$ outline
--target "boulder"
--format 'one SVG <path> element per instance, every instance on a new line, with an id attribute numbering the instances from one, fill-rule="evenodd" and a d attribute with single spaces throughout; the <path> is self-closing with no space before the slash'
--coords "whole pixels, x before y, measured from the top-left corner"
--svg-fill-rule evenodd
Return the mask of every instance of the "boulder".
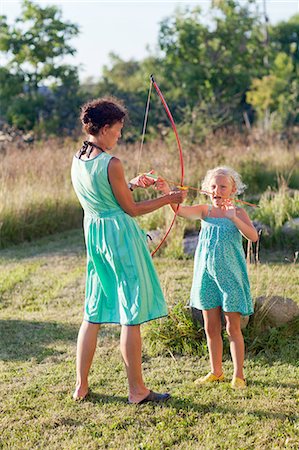
<path id="1" fill-rule="evenodd" d="M 299 307 L 297 303 L 291 299 L 277 296 L 270 297 L 263 296 L 256 298 L 255 307 L 255 316 L 262 318 L 264 322 L 272 326 L 279 326 L 287 323 L 299 316 Z"/>
<path id="2" fill-rule="evenodd" d="M 271 235 L 271 230 L 270 226 L 267 225 L 262 223 L 257 220 L 253 220 L 253 222 L 252 222 L 257 231 L 258 232 L 262 232 L 262 234 L 267 236 Z"/>
<path id="3" fill-rule="evenodd" d="M 147 232 L 148 245 L 149 244 L 150 244 L 154 246 L 158 245 L 161 240 L 163 236 L 163 231 L 162 231 L 158 229 L 156 230 L 151 230 Z"/>
<path id="4" fill-rule="evenodd" d="M 191 233 L 186 235 L 183 240 L 183 244 L 184 252 L 185 254 L 193 256 L 195 252 L 198 241 L 198 232 L 194 232 L 196 233 Z"/>
<path id="5" fill-rule="evenodd" d="M 287 234 L 294 234 L 298 233 L 299 235 L 299 217 L 295 218 L 294 218 L 286 222 L 285 223 L 282 228 L 282 231 Z"/>

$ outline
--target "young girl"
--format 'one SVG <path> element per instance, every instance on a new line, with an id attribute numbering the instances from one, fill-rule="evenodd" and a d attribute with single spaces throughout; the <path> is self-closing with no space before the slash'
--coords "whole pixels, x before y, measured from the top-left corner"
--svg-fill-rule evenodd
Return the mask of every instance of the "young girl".
<path id="1" fill-rule="evenodd" d="M 256 242 L 258 235 L 245 210 L 235 206 L 230 198 L 244 191 L 245 186 L 242 182 L 239 173 L 228 167 L 218 167 L 208 171 L 202 184 L 202 189 L 209 192 L 211 205 L 202 204 L 191 206 L 179 206 L 177 214 L 182 217 L 196 220 L 201 219 L 201 229 L 194 259 L 194 272 L 191 293 L 191 306 L 203 311 L 204 322 L 210 358 L 211 372 L 195 382 L 199 384 L 206 384 L 225 380 L 222 365 L 223 344 L 221 334 L 221 310 L 223 311 L 226 321 L 226 328 L 230 343 L 230 349 L 234 367 L 234 372 L 231 384 L 233 388 L 242 389 L 246 387 L 243 370 L 244 356 L 244 342 L 240 322 L 241 315 L 247 316 L 253 313 L 253 308 L 244 252 L 242 245 L 242 234 L 246 239 Z M 157 188 L 166 193 L 170 191 L 166 182 L 158 179 Z M 171 205 L 175 211 L 177 206 Z"/>

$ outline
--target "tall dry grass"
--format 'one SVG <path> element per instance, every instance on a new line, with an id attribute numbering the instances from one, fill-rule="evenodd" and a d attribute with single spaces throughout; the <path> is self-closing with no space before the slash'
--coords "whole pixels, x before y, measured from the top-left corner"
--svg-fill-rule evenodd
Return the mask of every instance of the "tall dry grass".
<path id="1" fill-rule="evenodd" d="M 45 143 L 39 143 L 21 150 L 16 146 L 11 146 L 1 154 L 0 177 L 0 247 L 21 242 L 25 240 L 29 240 L 59 231 L 80 226 L 82 214 L 72 188 L 70 177 L 70 168 L 72 156 L 76 145 L 72 142 L 60 143 L 56 140 Z"/>
<path id="2" fill-rule="evenodd" d="M 54 139 L 46 142 L 41 142 L 22 148 L 10 143 L 0 152 L 0 247 L 20 242 L 56 232 L 81 226 L 82 212 L 71 186 L 70 168 L 73 155 L 82 142 Z M 199 187 L 206 170 L 220 164 L 229 165 L 240 171 L 248 187 L 246 198 L 251 198 L 264 192 L 268 186 L 276 187 L 278 176 L 283 176 L 292 188 L 299 188 L 299 150 L 295 147 L 289 148 L 281 141 L 250 134 L 228 134 L 222 133 L 208 138 L 202 145 L 198 146 L 182 141 L 185 166 L 185 184 Z M 136 174 L 139 166 L 142 172 L 153 168 L 161 176 L 180 182 L 180 169 L 178 151 L 171 135 L 162 141 L 146 142 L 140 158 L 139 143 L 127 145 L 119 145 L 114 152 L 123 162 L 128 180 Z M 167 213 L 160 211 L 139 219 L 142 226 L 148 229 L 162 227 L 169 219 Z M 155 195 L 154 191 L 140 190 L 135 191 L 135 199 L 140 200 Z M 194 201 L 196 194 L 190 192 L 188 202 Z"/>

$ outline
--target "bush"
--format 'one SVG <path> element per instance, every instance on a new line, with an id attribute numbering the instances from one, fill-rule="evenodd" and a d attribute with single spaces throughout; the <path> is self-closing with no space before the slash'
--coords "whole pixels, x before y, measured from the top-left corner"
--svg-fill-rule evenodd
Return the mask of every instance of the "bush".
<path id="1" fill-rule="evenodd" d="M 168 353 L 172 354 L 193 355 L 202 355 L 207 353 L 207 349 L 204 328 L 195 326 L 192 320 L 191 315 L 187 307 L 181 302 L 170 308 L 168 317 L 163 319 L 152 322 L 145 327 L 144 335 L 146 347 L 150 354 L 155 355 Z"/>
<path id="2" fill-rule="evenodd" d="M 292 218 L 299 217 L 299 191 L 291 191 L 287 186 L 285 180 L 281 179 L 279 189 L 275 192 L 268 190 L 262 195 L 259 204 L 260 208 L 256 209 L 253 216 L 257 220 L 271 228 L 271 235 L 263 237 L 263 240 L 266 245 L 288 245 L 293 247 L 298 246 L 298 233 L 295 232 L 290 234 L 283 233 L 282 228 L 285 223 Z"/>

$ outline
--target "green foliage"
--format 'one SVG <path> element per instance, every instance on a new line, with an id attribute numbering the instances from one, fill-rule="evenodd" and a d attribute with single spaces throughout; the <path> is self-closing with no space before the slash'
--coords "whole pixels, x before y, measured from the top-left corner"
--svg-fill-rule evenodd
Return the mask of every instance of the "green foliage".
<path id="1" fill-rule="evenodd" d="M 250 12 L 249 4 L 241 5 L 236 1 L 213 2 L 211 13 L 211 19 L 212 23 L 210 27 L 202 23 L 201 12 L 199 8 L 187 9 L 183 12 L 178 12 L 174 18 L 168 18 L 162 23 L 159 36 L 159 44 L 164 56 L 164 60 L 161 67 L 165 84 L 170 97 L 175 104 L 175 111 L 179 108 L 191 112 L 192 119 L 190 123 L 193 135 L 202 134 L 206 129 L 211 130 L 232 122 L 239 123 L 243 121 L 241 112 L 244 107 L 244 94 L 250 84 L 250 79 L 263 71 L 263 47 L 261 43 L 260 23 L 259 18 Z"/>
<path id="2" fill-rule="evenodd" d="M 285 223 L 292 218 L 299 217 L 299 191 L 295 191 L 293 192 L 289 190 L 284 180 L 281 181 L 278 191 L 274 191 L 269 190 L 262 194 L 259 204 L 259 208 L 255 210 L 253 216 L 262 223 L 270 226 L 271 230 L 271 234 L 268 238 L 266 235 L 263 239 L 265 243 L 268 241 L 268 245 L 275 244 L 293 245 L 296 251 L 297 250 L 298 244 L 299 233 L 282 233 L 282 228 Z"/>
<path id="3" fill-rule="evenodd" d="M 292 58 L 293 63 L 296 68 L 298 68 L 299 60 L 299 14 L 296 14 L 287 21 L 282 21 L 273 26 L 269 28 L 269 40 L 273 49 L 273 55 L 276 55 L 277 52 L 282 52 L 286 54 Z"/>
<path id="4" fill-rule="evenodd" d="M 258 194 L 264 191 L 270 187 L 275 188 L 277 185 L 277 174 L 274 168 L 269 168 L 269 165 L 265 162 L 259 161 L 255 159 L 248 159 L 241 162 L 239 166 L 239 171 L 242 177 L 243 182 L 247 185 L 250 194 Z"/>
<path id="5" fill-rule="evenodd" d="M 259 120 L 264 123 L 265 128 L 281 131 L 285 129 L 287 126 L 294 125 L 299 122 L 299 89 L 298 74 L 294 66 L 292 58 L 285 53 L 278 53 L 275 59 L 269 75 L 265 76 L 261 79 L 253 79 L 251 89 L 247 93 L 247 101 L 253 105 L 257 112 Z"/>
<path id="6" fill-rule="evenodd" d="M 254 318 L 244 332 L 244 338 L 249 354 L 252 356 L 266 357 L 269 361 L 282 357 L 285 361 L 289 361 L 291 363 L 299 360 L 299 318 L 296 318 L 287 324 L 277 327 L 268 327 L 265 329 L 261 329 L 261 323 L 256 324 L 257 320 L 254 316 Z"/>
<path id="7" fill-rule="evenodd" d="M 147 326 L 144 333 L 146 341 L 147 350 L 153 355 L 163 354 L 200 355 L 206 354 L 207 350 L 204 331 L 202 327 L 198 328 L 193 322 L 191 317 L 190 312 L 181 301 L 169 309 L 169 314 L 167 318 L 156 321 Z"/>
<path id="8" fill-rule="evenodd" d="M 36 123 L 36 119 L 44 108 L 46 104 L 46 99 L 43 95 L 35 94 L 30 96 L 25 94 L 21 94 L 13 101 L 10 104 L 7 108 L 6 115 L 8 122 L 14 126 L 19 129 L 26 130 L 31 130 L 35 127 Z"/>
<path id="9" fill-rule="evenodd" d="M 63 57 L 74 54 L 75 50 L 69 43 L 70 39 L 78 35 L 78 26 L 62 19 L 61 11 L 55 6 L 42 7 L 28 0 L 23 0 L 21 15 L 11 27 L 7 24 L 5 15 L 1 17 L 0 51 L 6 55 L 7 63 L 6 67 L 1 70 L 0 79 L 5 78 L 5 82 L 1 89 L 0 98 L 3 102 L 1 114 L 11 124 L 21 129 L 37 131 L 48 134 L 54 133 L 69 132 L 76 127 L 77 115 L 77 110 L 81 100 L 78 93 L 79 84 L 77 68 L 60 63 Z"/>
<path id="10" fill-rule="evenodd" d="M 203 142 L 208 135 L 220 128 L 242 126 L 245 120 L 248 128 L 256 119 L 268 129 L 284 133 L 299 123 L 299 74 L 298 70 L 299 52 L 299 15 L 295 15 L 288 21 L 267 27 L 267 39 L 265 39 L 265 25 L 261 16 L 254 7 L 256 0 L 218 0 L 212 2 L 207 22 L 199 7 L 179 9 L 174 14 L 161 22 L 158 38 L 158 50 L 141 61 L 133 60 L 126 61 L 111 52 L 109 66 L 105 67 L 99 80 L 89 80 L 80 87 L 76 68 L 61 63 L 62 57 L 75 54 L 75 50 L 68 42 L 80 33 L 78 26 L 62 19 L 61 10 L 55 6 L 42 7 L 32 1 L 24 0 L 21 15 L 13 26 L 9 26 L 4 15 L 1 19 L 0 51 L 6 54 L 7 65 L 0 70 L 0 81 L 4 80 L 0 91 L 1 115 L 14 126 L 27 130 L 32 129 L 40 134 L 70 133 L 77 128 L 78 107 L 85 100 L 109 94 L 121 98 L 129 109 L 130 122 L 125 131 L 124 140 L 131 142 L 138 140 L 141 133 L 150 73 L 155 75 L 169 105 L 182 137 L 190 144 Z M 171 129 L 168 118 L 157 96 L 153 93 L 148 124 L 147 141 L 169 134 Z"/>
<path id="11" fill-rule="evenodd" d="M 23 75 L 19 73 L 15 74 L 10 73 L 8 69 L 4 67 L 0 67 L 0 116 L 4 116 L 5 112 L 11 104 L 13 98 L 17 96 L 22 93 L 24 80 Z"/>
<path id="12" fill-rule="evenodd" d="M 254 0 L 246 2 L 235 0 L 220 0 L 212 2 L 208 23 L 203 17 L 199 7 L 178 9 L 174 15 L 167 18 L 161 22 L 158 38 L 159 52 L 148 57 L 142 61 L 124 61 L 114 54 L 111 55 L 111 68 L 106 67 L 98 86 L 97 95 L 112 93 L 124 99 L 131 112 L 131 125 L 124 139 L 135 140 L 141 132 L 141 118 L 144 112 L 149 74 L 154 73 L 179 127 L 180 135 L 190 143 L 202 142 L 213 131 L 231 125 L 242 126 L 246 116 L 247 125 L 255 120 L 254 107 L 259 120 L 265 121 L 268 128 L 280 131 L 298 124 L 298 19 L 296 15 L 289 20 L 268 28 L 270 42 L 265 42 L 263 18 L 253 8 Z M 158 100 L 152 98 L 148 127 L 148 134 L 156 138 L 159 134 L 165 136 L 170 129 L 168 119 Z"/>

